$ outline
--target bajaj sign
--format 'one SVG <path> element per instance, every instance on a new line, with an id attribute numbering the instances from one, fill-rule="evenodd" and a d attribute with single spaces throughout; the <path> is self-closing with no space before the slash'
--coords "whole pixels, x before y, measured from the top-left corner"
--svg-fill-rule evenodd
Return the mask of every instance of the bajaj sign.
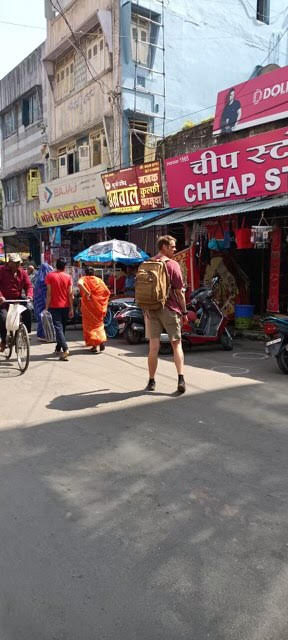
<path id="1" fill-rule="evenodd" d="M 213 130 L 213 134 L 228 133 L 271 121 L 286 118 L 288 117 L 288 67 L 283 67 L 258 77 L 220 92 L 218 96 Z"/>

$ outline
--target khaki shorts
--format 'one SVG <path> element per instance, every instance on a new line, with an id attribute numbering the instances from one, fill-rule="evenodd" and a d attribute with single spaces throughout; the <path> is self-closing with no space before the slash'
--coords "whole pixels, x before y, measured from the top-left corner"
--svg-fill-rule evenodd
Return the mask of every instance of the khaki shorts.
<path id="1" fill-rule="evenodd" d="M 181 340 L 181 316 L 175 312 L 166 307 L 162 309 L 146 312 L 145 316 L 146 338 L 149 339 L 159 339 L 163 331 L 167 332 L 170 342 Z"/>

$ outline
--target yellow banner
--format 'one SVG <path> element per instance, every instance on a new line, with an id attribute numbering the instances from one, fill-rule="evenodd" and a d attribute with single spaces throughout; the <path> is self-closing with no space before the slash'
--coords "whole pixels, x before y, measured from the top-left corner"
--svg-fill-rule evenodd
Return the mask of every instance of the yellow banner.
<path id="1" fill-rule="evenodd" d="M 46 227 L 65 225 L 81 223 L 95 219 L 101 216 L 101 212 L 97 201 L 91 202 L 82 202 L 70 205 L 64 205 L 58 208 L 49 208 L 37 211 L 33 214 L 36 221 L 39 226 Z"/>

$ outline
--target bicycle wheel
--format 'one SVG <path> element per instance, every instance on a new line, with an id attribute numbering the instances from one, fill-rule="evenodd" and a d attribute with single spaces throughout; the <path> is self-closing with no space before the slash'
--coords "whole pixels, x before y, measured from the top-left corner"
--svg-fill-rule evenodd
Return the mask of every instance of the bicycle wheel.
<path id="1" fill-rule="evenodd" d="M 26 371 L 29 365 L 30 355 L 30 345 L 28 332 L 26 327 L 24 324 L 20 324 L 19 328 L 16 334 L 15 346 L 18 364 L 20 370 L 22 374 Z"/>
<path id="2" fill-rule="evenodd" d="M 113 318 L 109 325 L 105 327 L 106 333 L 109 338 L 115 338 L 117 337 L 119 332 L 119 328 L 117 320 Z"/>
<path id="3" fill-rule="evenodd" d="M 13 349 L 13 336 L 12 334 L 6 337 L 6 345 L 4 353 L 6 360 L 9 360 L 11 357 Z"/>

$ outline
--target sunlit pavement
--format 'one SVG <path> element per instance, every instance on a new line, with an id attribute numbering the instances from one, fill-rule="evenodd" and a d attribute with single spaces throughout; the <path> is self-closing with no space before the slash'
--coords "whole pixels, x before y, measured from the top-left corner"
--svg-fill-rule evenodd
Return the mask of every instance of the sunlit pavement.
<path id="1" fill-rule="evenodd" d="M 186 354 L 187 394 L 177 398 L 175 369 L 170 357 L 160 358 L 155 394 L 146 393 L 146 345 L 132 347 L 113 340 L 103 354 L 93 355 L 83 348 L 80 332 L 68 332 L 72 355 L 69 362 L 59 362 L 53 355 L 53 346 L 32 340 L 30 369 L 21 377 L 14 360 L 8 363 L 0 356 L 0 472 L 0 639 L 5 640 L 184 640 L 288 640 L 288 616 L 287 401 L 288 378 L 281 374 L 274 361 L 265 358 L 262 343 L 236 341 L 234 352 L 201 349 Z"/>

